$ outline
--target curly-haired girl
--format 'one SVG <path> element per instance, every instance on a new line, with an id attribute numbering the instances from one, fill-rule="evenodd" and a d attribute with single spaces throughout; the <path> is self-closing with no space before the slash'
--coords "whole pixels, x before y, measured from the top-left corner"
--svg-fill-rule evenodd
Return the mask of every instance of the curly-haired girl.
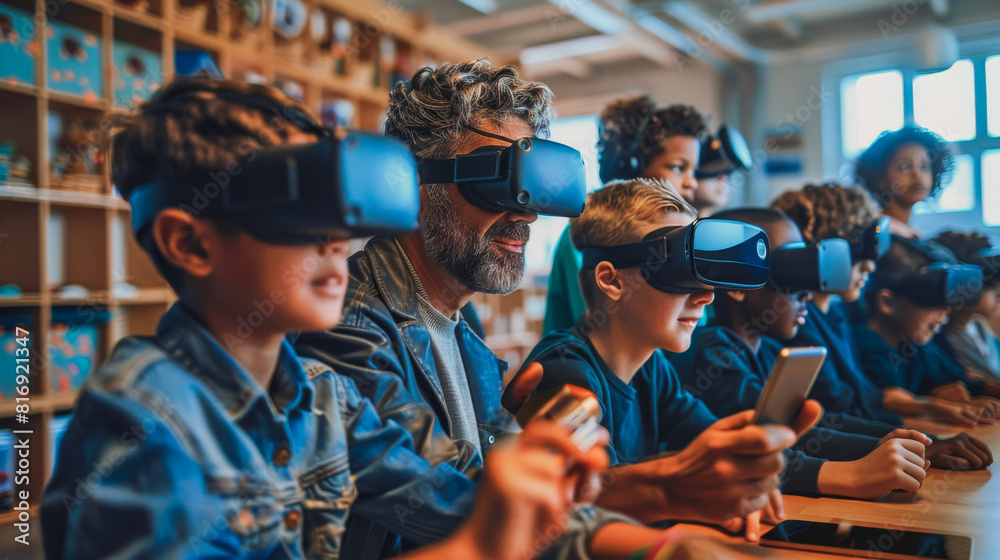
<path id="1" fill-rule="evenodd" d="M 884 132 L 861 154 L 856 163 L 856 178 L 881 204 L 884 214 L 893 219 L 890 226 L 893 233 L 905 237 L 919 237 L 919 233 L 909 225 L 912 209 L 916 203 L 936 194 L 940 190 L 943 180 L 952 171 L 953 157 L 945 141 L 938 135 L 924 128 L 912 126 L 906 126 L 898 130 Z"/>

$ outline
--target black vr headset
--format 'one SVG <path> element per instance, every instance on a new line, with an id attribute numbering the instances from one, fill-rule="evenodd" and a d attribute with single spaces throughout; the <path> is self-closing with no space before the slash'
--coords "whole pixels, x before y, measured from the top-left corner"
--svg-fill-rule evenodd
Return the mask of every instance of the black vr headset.
<path id="1" fill-rule="evenodd" d="M 964 260 L 967 264 L 978 266 L 981 268 L 983 275 L 983 281 L 986 286 L 995 286 L 1000 284 L 1000 250 L 990 248 L 983 251 Z"/>
<path id="2" fill-rule="evenodd" d="M 751 169 L 753 164 L 752 155 L 746 140 L 738 130 L 722 124 L 715 137 L 711 136 L 702 142 L 698 166 L 695 172 L 695 178 L 700 179 L 712 178 L 739 170 L 747 171 Z"/>
<path id="3" fill-rule="evenodd" d="M 892 283 L 886 281 L 887 279 L 876 274 L 874 289 L 887 289 L 919 306 L 929 308 L 952 307 L 962 307 L 978 303 L 983 287 L 983 270 L 978 266 L 949 264 L 951 263 L 936 262 L 922 269 L 916 274 L 907 275 Z"/>
<path id="4" fill-rule="evenodd" d="M 730 289 L 755 289 L 764 286 L 767 281 L 771 261 L 767 236 L 761 228 L 747 223 L 718 219 L 701 219 L 686 226 L 661 228 L 649 233 L 641 242 L 609 247 L 587 247 L 582 249 L 583 259 L 582 268 L 595 268 L 600 262 L 607 261 L 618 268 L 640 267 L 647 282 L 656 289 L 666 293 L 691 293 L 716 287 Z"/>
<path id="5" fill-rule="evenodd" d="M 793 293 L 802 291 L 839 292 L 849 290 L 851 283 L 851 249 L 849 243 L 842 239 L 826 239 L 813 244 L 802 242 L 795 242 L 784 245 L 774 250 L 772 256 L 770 280 L 776 289 Z"/>
<path id="6" fill-rule="evenodd" d="M 310 144 L 293 144 L 263 149 L 244 164 L 230 169 L 169 178 L 137 187 L 130 196 L 133 229 L 138 240 L 160 210 L 177 207 L 197 216 L 226 218 L 255 238 L 270 243 L 299 245 L 315 243 L 331 236 L 354 237 L 405 232 L 416 229 L 419 199 L 416 163 L 408 147 L 400 141 L 379 135 L 359 132 L 343 132 Z"/>
<path id="7" fill-rule="evenodd" d="M 856 263 L 865 260 L 876 261 L 889 250 L 892 240 L 892 236 L 889 230 L 890 218 L 886 216 L 882 216 L 873 221 L 869 226 L 862 228 L 857 228 L 848 241 L 850 242 L 851 256 L 852 261 Z"/>
<path id="8" fill-rule="evenodd" d="M 510 144 L 501 146 L 483 146 L 469 153 L 448 159 L 422 159 L 418 167 L 421 184 L 444 183 L 456 183 L 463 197 L 472 204 L 482 209 L 493 212 L 519 211 L 567 217 L 577 217 L 582 213 L 586 197 L 586 177 L 583 159 L 578 151 L 564 144 L 536 138 L 522 138 L 514 140 L 476 129 L 466 127 L 481 135 L 501 140 Z"/>

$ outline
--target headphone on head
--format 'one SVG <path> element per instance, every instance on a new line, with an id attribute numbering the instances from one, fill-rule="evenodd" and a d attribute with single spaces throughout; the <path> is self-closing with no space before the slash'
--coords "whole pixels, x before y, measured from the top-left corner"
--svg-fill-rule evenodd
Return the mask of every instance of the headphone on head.
<path id="1" fill-rule="evenodd" d="M 646 163 L 641 148 L 644 131 L 655 116 L 657 111 L 653 109 L 644 119 L 633 135 L 629 144 L 624 150 L 618 150 L 613 147 L 606 150 L 602 157 L 610 157 L 610 166 L 600 165 L 600 179 L 604 183 L 614 180 L 628 180 L 638 178 L 646 168 Z"/>

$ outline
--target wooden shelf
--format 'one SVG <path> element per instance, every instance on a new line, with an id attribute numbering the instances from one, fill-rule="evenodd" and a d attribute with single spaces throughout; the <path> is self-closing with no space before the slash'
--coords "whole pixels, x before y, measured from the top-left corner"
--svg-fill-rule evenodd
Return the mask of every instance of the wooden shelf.
<path id="1" fill-rule="evenodd" d="M 28 96 L 33 96 L 37 97 L 40 93 L 39 87 L 32 85 L 12 83 L 8 81 L 0 80 L 0 91 L 5 91 Z"/>
<path id="2" fill-rule="evenodd" d="M 40 293 L 26 293 L 18 297 L 0 297 L 0 308 L 21 307 L 29 307 L 42 305 L 45 299 L 45 295 Z"/>
<path id="3" fill-rule="evenodd" d="M 57 189 L 50 189 L 22 186 L 0 185 L 0 199 L 41 202 L 47 202 L 58 205 L 62 205 L 123 210 L 128 210 L 129 206 L 127 202 L 111 195 L 91 193 L 83 193 Z"/>
<path id="4" fill-rule="evenodd" d="M 54 412 L 66 411 L 72 409 L 78 396 L 75 392 L 70 394 L 44 395 L 31 395 L 29 403 L 31 415 Z M 4 401 L 0 403 L 0 418 L 10 418 L 15 416 L 17 403 L 14 401 Z"/>
<path id="5" fill-rule="evenodd" d="M 48 89 L 47 93 L 49 101 L 54 103 L 61 104 L 98 112 L 107 112 L 109 107 L 108 100 L 100 98 L 94 101 L 90 101 L 80 96 L 74 95 Z"/>

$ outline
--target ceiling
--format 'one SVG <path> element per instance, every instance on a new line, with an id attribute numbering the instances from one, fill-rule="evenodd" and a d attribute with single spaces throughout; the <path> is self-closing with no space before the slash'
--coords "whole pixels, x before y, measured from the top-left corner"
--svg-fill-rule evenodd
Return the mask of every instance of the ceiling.
<path id="1" fill-rule="evenodd" d="M 679 69 L 694 60 L 726 73 L 745 65 L 776 63 L 790 58 L 808 56 L 810 52 L 828 52 L 851 42 L 874 44 L 934 25 L 953 26 L 969 23 L 1000 20 L 1000 2 L 993 0 L 684 0 L 657 1 L 633 0 L 405 0 L 402 6 L 409 11 L 425 14 L 439 27 L 487 47 L 503 60 L 520 60 L 521 68 L 528 77 L 587 80 L 612 68 L 635 67 L 638 71 Z"/>

